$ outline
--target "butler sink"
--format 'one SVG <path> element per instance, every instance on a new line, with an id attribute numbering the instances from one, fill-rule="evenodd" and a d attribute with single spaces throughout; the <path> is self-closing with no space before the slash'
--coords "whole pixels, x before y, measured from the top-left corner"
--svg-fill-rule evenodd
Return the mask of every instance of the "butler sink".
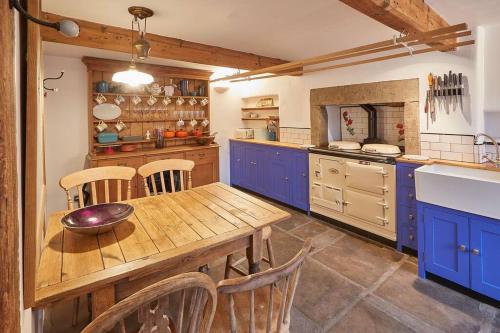
<path id="1" fill-rule="evenodd" d="M 417 200 L 428 203 L 471 213 L 497 219 L 500 219 L 500 171 L 492 171 L 437 164 L 423 166 L 415 170 L 416 188 L 416 194 Z"/>

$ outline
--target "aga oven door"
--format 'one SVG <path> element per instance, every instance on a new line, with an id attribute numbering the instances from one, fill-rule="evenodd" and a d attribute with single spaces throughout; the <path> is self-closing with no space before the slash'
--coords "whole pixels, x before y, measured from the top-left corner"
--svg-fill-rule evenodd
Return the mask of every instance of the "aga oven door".
<path id="1" fill-rule="evenodd" d="M 344 203 L 345 207 L 344 212 L 348 215 L 360 219 L 364 221 L 384 227 L 389 223 L 386 215 L 387 207 L 388 207 L 383 197 L 373 195 L 349 189 L 345 189 L 344 194 Z"/>
<path id="2" fill-rule="evenodd" d="M 369 162 L 363 161 L 358 161 L 357 163 L 353 162 L 346 162 L 346 186 L 352 188 L 378 194 L 384 194 L 388 189 L 385 183 L 385 178 L 387 177 L 387 173 L 383 166 L 374 165 Z"/>
<path id="3" fill-rule="evenodd" d="M 343 206 L 342 189 L 330 185 L 314 182 L 312 185 L 311 198 L 312 204 L 316 204 L 323 207 L 336 211 L 341 212 L 343 211 Z"/>

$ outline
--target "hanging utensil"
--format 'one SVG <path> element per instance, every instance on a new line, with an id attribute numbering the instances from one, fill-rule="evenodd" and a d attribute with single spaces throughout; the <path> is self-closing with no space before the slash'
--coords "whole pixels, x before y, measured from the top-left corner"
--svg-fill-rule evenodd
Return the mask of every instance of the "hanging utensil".
<path id="1" fill-rule="evenodd" d="M 456 73 L 453 73 L 453 91 L 454 99 L 453 110 L 455 111 L 458 104 L 458 78 Z"/>
<path id="2" fill-rule="evenodd" d="M 433 89 L 434 83 L 434 78 L 432 74 L 433 73 L 429 73 L 428 77 L 429 93 L 430 91 L 429 98 L 429 111 L 431 118 L 432 119 L 433 119 L 433 115 L 435 111 L 434 108 L 434 93 Z"/>
<path id="3" fill-rule="evenodd" d="M 442 84 L 443 84 L 441 76 L 438 76 L 437 79 L 437 81 L 439 101 L 438 106 L 439 104 L 439 108 L 441 108 L 443 103 L 443 95 Z"/>
<path id="4" fill-rule="evenodd" d="M 443 90 L 444 98 L 444 106 L 447 114 L 449 113 L 448 102 L 448 78 L 447 74 L 444 74 Z"/>
<path id="5" fill-rule="evenodd" d="M 462 112 L 463 110 L 463 78 L 462 73 L 459 73 L 458 76 L 459 91 L 460 101 L 460 108 Z"/>

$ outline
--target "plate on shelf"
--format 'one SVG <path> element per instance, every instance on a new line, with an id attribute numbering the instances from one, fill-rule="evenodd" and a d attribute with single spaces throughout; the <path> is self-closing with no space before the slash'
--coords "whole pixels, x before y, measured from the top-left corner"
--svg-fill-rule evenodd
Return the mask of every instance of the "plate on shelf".
<path id="1" fill-rule="evenodd" d="M 121 116 L 121 108 L 115 104 L 108 103 L 104 103 L 99 105 L 94 106 L 93 110 L 93 114 L 97 119 L 104 120 L 113 120 Z"/>

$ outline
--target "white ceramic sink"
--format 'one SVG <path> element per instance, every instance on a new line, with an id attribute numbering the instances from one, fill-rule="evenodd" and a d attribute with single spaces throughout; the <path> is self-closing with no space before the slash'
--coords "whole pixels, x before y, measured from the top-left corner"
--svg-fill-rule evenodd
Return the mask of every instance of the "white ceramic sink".
<path id="1" fill-rule="evenodd" d="M 421 166 L 415 171 L 416 187 L 416 194 L 417 200 L 424 202 L 493 218 L 500 219 L 500 172 L 437 164 Z"/>

